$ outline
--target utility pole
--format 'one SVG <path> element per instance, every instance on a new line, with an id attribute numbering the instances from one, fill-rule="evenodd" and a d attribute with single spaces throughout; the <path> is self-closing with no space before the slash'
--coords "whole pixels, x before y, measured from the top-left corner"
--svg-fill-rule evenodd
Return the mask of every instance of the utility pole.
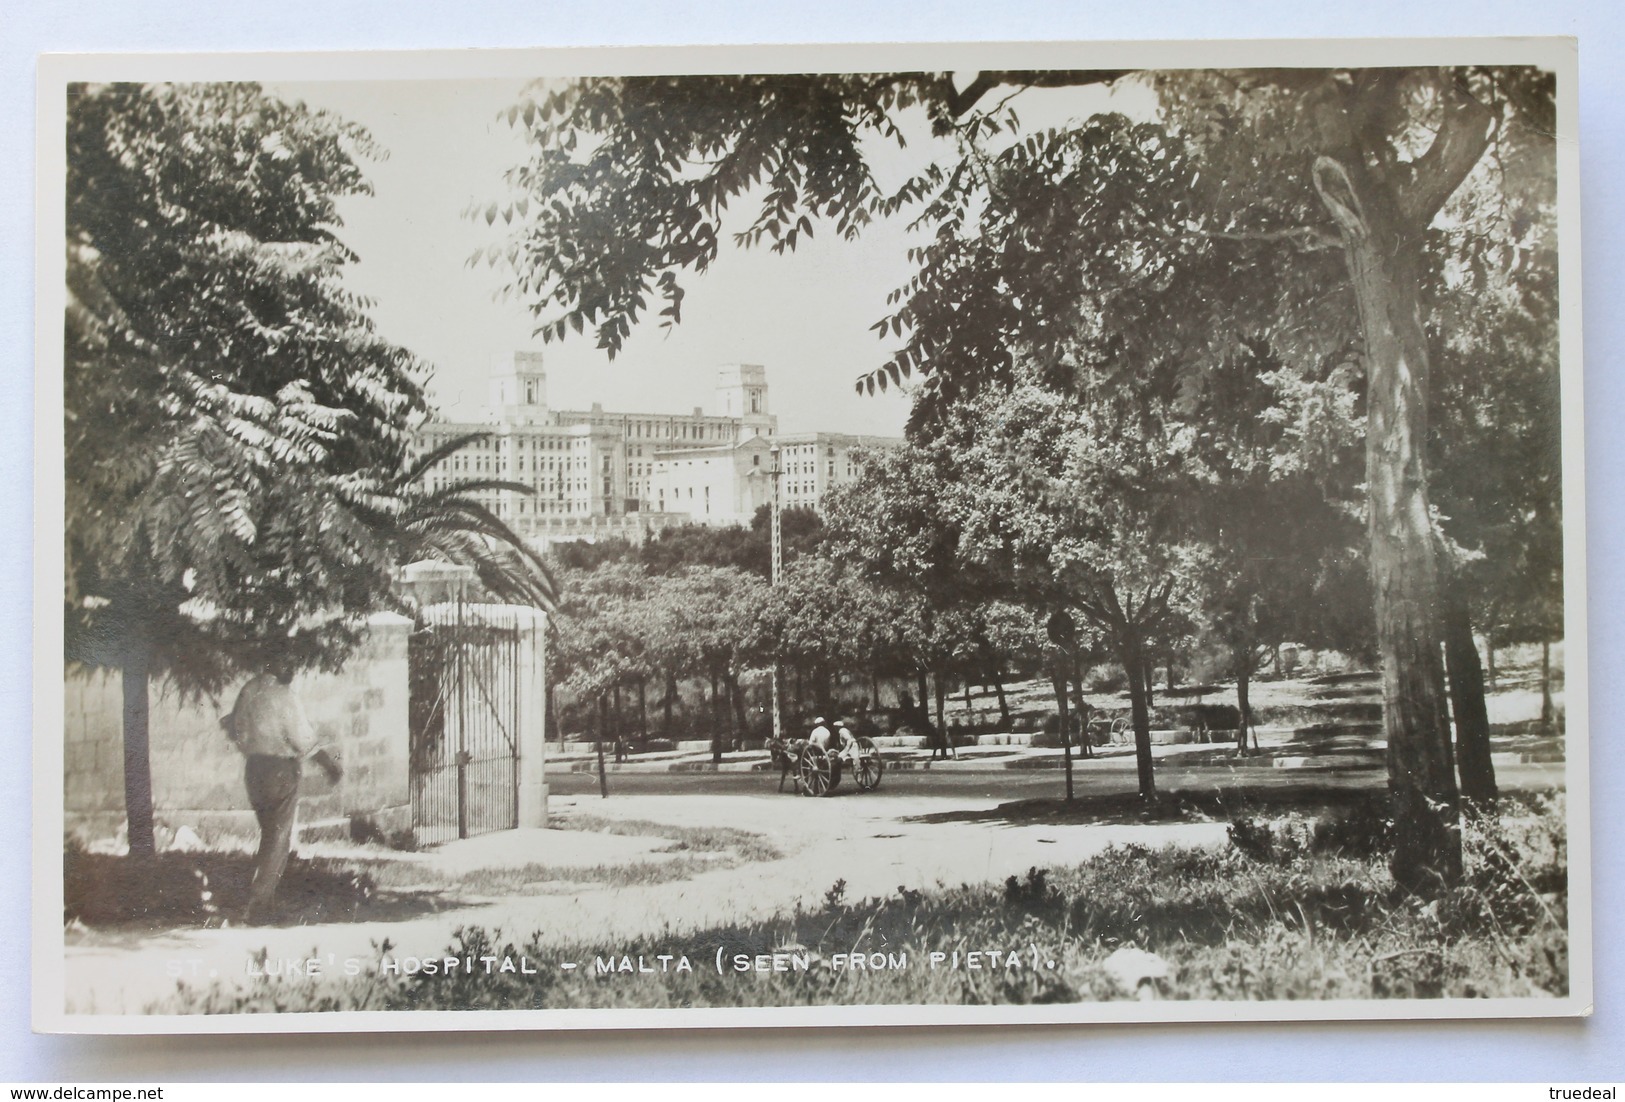
<path id="1" fill-rule="evenodd" d="M 780 461 L 781 449 L 776 442 L 770 449 L 771 466 L 769 472 L 772 482 L 771 515 L 771 583 L 776 588 L 780 583 L 783 567 L 782 554 L 781 497 L 780 493 L 781 469 Z M 783 738 L 781 695 L 782 667 L 776 660 L 772 675 L 772 722 L 773 738 L 777 741 Z"/>

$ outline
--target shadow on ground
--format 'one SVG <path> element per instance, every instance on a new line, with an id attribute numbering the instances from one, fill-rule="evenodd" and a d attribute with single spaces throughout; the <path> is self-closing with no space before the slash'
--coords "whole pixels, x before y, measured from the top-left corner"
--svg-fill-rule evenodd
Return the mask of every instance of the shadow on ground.
<path id="1" fill-rule="evenodd" d="M 1245 817 L 1297 813 L 1327 814 L 1339 817 L 1387 808 L 1387 790 L 1329 784 L 1282 786 L 1240 785 L 1195 791 L 1174 790 L 1160 793 L 1153 802 L 1145 802 L 1135 791 L 1083 796 L 1069 803 L 1059 797 L 1008 802 L 989 809 L 944 811 L 911 817 L 903 821 L 915 823 L 970 823 L 1013 827 L 1043 825 L 1113 825 L 1225 821 Z"/>
<path id="2" fill-rule="evenodd" d="M 171 852 L 144 859 L 69 850 L 64 859 L 64 919 L 100 931 L 154 931 L 218 927 L 228 920 L 235 925 L 243 914 L 254 863 L 252 854 L 235 852 Z M 369 874 L 328 859 L 307 860 L 292 858 L 278 890 L 278 907 L 269 924 L 290 926 L 367 921 L 401 921 L 470 904 L 431 889 L 381 890 Z"/>

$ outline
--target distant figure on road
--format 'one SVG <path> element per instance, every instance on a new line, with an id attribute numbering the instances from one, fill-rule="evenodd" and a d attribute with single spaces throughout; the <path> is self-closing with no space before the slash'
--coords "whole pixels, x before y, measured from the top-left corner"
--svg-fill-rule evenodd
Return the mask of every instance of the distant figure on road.
<path id="1" fill-rule="evenodd" d="M 928 708 L 922 703 L 916 706 L 911 695 L 905 691 L 900 695 L 899 708 L 903 722 L 924 737 L 927 747 L 931 749 L 931 760 L 948 760 L 952 748 L 950 742 L 945 736 L 931 721 Z"/>
<path id="2" fill-rule="evenodd" d="M 867 737 L 872 738 L 881 732 L 871 717 L 869 701 L 865 698 L 858 702 L 856 709 L 856 714 L 851 726 L 853 734 L 860 737 Z"/>
<path id="3" fill-rule="evenodd" d="M 316 761 L 333 784 L 342 777 L 342 767 L 325 749 L 317 747 L 315 733 L 290 685 L 293 673 L 292 662 L 277 659 L 241 689 L 232 712 L 221 721 L 238 750 L 245 755 L 245 787 L 259 824 L 260 840 L 245 915 L 248 923 L 262 923 L 269 917 L 279 883 L 289 858 L 294 835 L 302 764 L 307 758 Z"/>

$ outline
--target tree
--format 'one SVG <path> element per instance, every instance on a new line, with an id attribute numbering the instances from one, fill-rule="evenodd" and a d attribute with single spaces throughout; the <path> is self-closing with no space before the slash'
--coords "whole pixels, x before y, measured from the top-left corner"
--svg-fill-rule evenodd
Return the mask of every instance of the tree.
<path id="1" fill-rule="evenodd" d="M 774 660 L 800 672 L 812 688 L 812 708 L 827 715 L 836 711 L 835 684 L 841 674 L 863 669 L 874 656 L 871 649 L 901 617 L 900 610 L 855 571 L 834 560 L 819 556 L 804 556 L 788 564 L 779 584 L 765 590 L 759 623 L 762 649 Z"/>
<path id="2" fill-rule="evenodd" d="M 1360 538 L 1355 490 L 1360 427 L 1341 384 L 1347 373 L 1336 373 L 1328 386 L 1293 375 L 1262 343 L 1250 343 L 1193 378 L 1175 417 L 1194 428 L 1192 483 L 1184 506 L 1192 534 L 1205 550 L 1199 619 L 1208 633 L 1223 643 L 1237 684 L 1238 746 L 1244 749 L 1251 724 L 1250 682 L 1268 654 L 1287 639 L 1364 655 L 1371 650 L 1371 606 L 1362 596 L 1368 585 Z"/>
<path id="3" fill-rule="evenodd" d="M 1209 81 L 1190 117 L 1212 119 L 1226 112 L 1241 125 L 1275 133 L 1278 149 L 1299 160 L 1295 177 L 1311 187 L 1334 226 L 1359 316 L 1360 359 L 1366 378 L 1366 508 L 1378 649 L 1382 659 L 1385 727 L 1396 828 L 1392 872 L 1404 887 L 1429 892 L 1460 877 L 1458 802 L 1437 620 L 1438 570 L 1427 464 L 1430 351 L 1423 321 L 1427 230 L 1485 153 L 1493 131 L 1519 115 L 1551 121 L 1554 88 L 1546 76 L 1527 70 L 1373 69 L 1339 73 L 1274 74 L 1222 88 Z M 1169 100 L 1177 113 L 1193 99 L 1169 80 Z M 1208 142 L 1215 148 L 1230 135 Z"/>
<path id="4" fill-rule="evenodd" d="M 738 568 L 694 565 L 651 578 L 645 638 L 653 643 L 651 658 L 668 672 L 668 685 L 680 676 L 699 675 L 710 679 L 712 692 L 711 737 L 714 759 L 720 760 L 726 727 L 731 727 L 741 738 L 749 727 L 740 677 L 743 668 L 761 649 L 759 621 L 768 599 L 768 585 L 761 579 Z"/>
<path id="5" fill-rule="evenodd" d="M 761 185 L 762 207 L 736 241 L 790 250 L 823 219 L 850 238 L 871 220 L 919 203 L 933 243 L 914 251 L 923 273 L 975 274 L 935 263 L 934 246 L 951 252 L 981 199 L 994 190 L 985 141 L 1018 125 L 1006 102 L 1019 89 L 1151 80 L 1161 93 L 1163 112 L 1192 156 L 1191 189 L 1136 200 L 1114 170 L 1168 157 L 1169 144 L 1141 130 L 1088 123 L 1059 135 L 1031 135 L 1012 147 L 1034 161 L 1069 148 L 1099 169 L 1084 204 L 1101 200 L 1132 237 L 1094 237 L 1108 263 L 1149 268 L 1168 240 L 1217 258 L 1225 245 L 1242 247 L 1231 263 L 1235 297 L 1273 316 L 1263 333 L 1278 351 L 1318 370 L 1339 333 L 1365 380 L 1367 527 L 1396 827 L 1395 877 L 1408 888 L 1430 891 L 1460 875 L 1460 838 L 1435 599 L 1438 579 L 1426 465 L 1429 350 L 1422 319 L 1425 232 L 1489 147 L 1492 130 L 1517 117 L 1551 120 L 1553 84 L 1532 69 L 1391 69 L 1140 73 L 1118 72 L 981 72 L 966 83 L 940 73 L 593 79 L 532 89 L 508 113 L 534 142 L 533 158 L 510 175 L 520 199 L 499 212 L 522 226 L 504 257 L 546 340 L 593 325 L 600 346 L 613 355 L 656 297 L 667 325 L 680 320 L 682 271 L 702 272 L 717 254 L 727 204 Z M 952 292 L 952 281 L 920 278 L 901 291 L 902 307 L 876 327 L 908 340 L 862 386 L 918 369 L 929 374 L 923 409 L 1007 374 L 1018 352 L 1006 334 L 1035 324 L 1034 304 L 1017 292 L 992 305 Z M 962 142 L 950 167 L 932 165 L 888 194 L 877 183 L 863 145 L 867 139 L 902 141 L 901 116 L 921 107 L 936 132 Z M 994 317 L 946 342 L 932 321 L 956 310 Z M 1028 257 L 1076 226 L 1064 219 L 1030 223 Z M 1116 335 L 1161 354 L 1172 347 L 1154 328 Z M 1302 357 L 1279 337 L 1291 334 L 1318 354 Z M 1326 283 L 1327 260 L 1342 266 L 1341 278 Z"/>
<path id="6" fill-rule="evenodd" d="M 1421 318 L 1422 234 L 1485 150 L 1492 115 L 1457 76 L 1359 73 L 1347 87 L 1332 90 L 1308 110 L 1333 125 L 1332 139 L 1314 161 L 1310 179 L 1337 227 L 1362 323 L 1368 403 L 1367 459 L 1369 558 L 1375 592 L 1378 644 L 1383 660 L 1384 715 L 1397 826 L 1394 874 L 1407 887 L 1430 889 L 1429 876 L 1452 882 L 1461 872 L 1460 843 L 1455 824 L 1456 794 L 1436 616 L 1437 576 L 1426 467 L 1428 349 Z M 1409 159 L 1411 133 L 1424 111 L 1437 120 L 1437 135 L 1419 156 Z M 1418 111 L 1406 102 L 1414 95 L 1432 102 Z"/>
<path id="7" fill-rule="evenodd" d="M 403 464 L 413 421 L 425 411 L 418 364 L 375 333 L 361 302 L 339 283 L 350 254 L 336 237 L 336 199 L 368 190 L 356 160 L 378 153 L 365 132 L 322 112 L 276 101 L 250 83 L 166 86 L 102 85 L 70 88 L 67 145 L 67 308 L 65 322 L 66 604 L 68 657 L 121 669 L 124 689 L 125 795 L 132 855 L 153 852 L 147 725 L 149 681 L 162 674 L 187 691 L 218 690 L 227 675 L 275 650 L 304 664 L 337 665 L 359 635 L 358 615 L 382 603 L 391 585 L 395 549 L 365 519 L 391 509 L 391 480 Z"/>
<path id="8" fill-rule="evenodd" d="M 1194 554 L 1181 512 L 1193 437 L 1173 416 L 1169 396 L 1178 376 L 1166 369 L 1063 392 L 1038 384 L 1039 371 L 1016 366 L 1010 391 L 991 389 L 940 408 L 934 437 L 892 453 L 836 498 L 831 506 L 831 550 L 864 564 L 875 577 L 916 596 L 942 625 L 958 624 L 962 643 L 944 638 L 938 663 L 945 664 L 955 649 L 986 647 L 988 610 L 1011 600 L 1026 606 L 1055 688 L 1064 724 L 1070 711 L 1066 687 L 1092 636 L 1100 636 L 1125 669 L 1131 688 L 1140 790 L 1147 799 L 1155 794 L 1147 684 L 1148 661 L 1191 600 Z M 1070 726 L 1065 741 L 1070 791 Z"/>
<path id="9" fill-rule="evenodd" d="M 1007 674 L 1015 670 L 1037 669 L 1044 665 L 1044 647 L 1046 640 L 1043 624 L 1039 623 L 1031 610 L 1009 599 L 994 599 L 978 607 L 973 636 L 969 673 L 973 670 L 982 678 L 991 680 L 997 696 L 1003 726 L 1007 730 L 1011 722 L 1011 714 L 1004 684 Z"/>
<path id="10" fill-rule="evenodd" d="M 634 564 L 613 561 L 590 571 L 566 571 L 560 578 L 561 600 L 555 614 L 556 645 L 550 649 L 550 672 L 555 685 L 592 707 L 601 796 L 609 796 L 603 756 L 610 697 L 619 687 L 649 674 L 649 641 L 659 638 L 648 626 L 650 578 Z"/>
<path id="11" fill-rule="evenodd" d="M 1150 736 L 1149 658 L 1186 616 L 1193 599 L 1199 548 L 1190 540 L 1180 507 L 1189 464 L 1189 437 L 1168 416 L 1157 391 L 1168 379 L 1151 372 L 1140 380 L 1065 395 L 1021 379 L 1007 394 L 993 390 L 955 407 L 944 433 L 944 446 L 960 451 L 968 474 L 954 508 L 963 517 L 965 553 L 1013 572 L 1027 591 L 1050 595 L 1050 638 L 1064 648 L 1075 648 L 1079 631 L 1057 626 L 1056 614 L 1076 615 L 1115 654 L 1128 679 L 1140 796 L 1151 799 L 1156 793 Z"/>
<path id="12" fill-rule="evenodd" d="M 1429 454 L 1447 568 L 1441 605 L 1462 792 L 1471 801 L 1492 801 L 1497 793 L 1480 659 L 1474 641 L 1474 624 L 1483 630 L 1492 671 L 1498 641 L 1546 642 L 1562 634 L 1562 482 L 1558 363 L 1555 165 L 1549 139 L 1518 121 L 1498 129 L 1489 154 L 1450 203 L 1448 222 L 1430 233 L 1428 324 L 1433 360 Z"/>
<path id="13" fill-rule="evenodd" d="M 950 450 L 925 444 L 914 444 L 869 457 L 858 480 L 837 489 L 827 501 L 829 556 L 859 568 L 867 580 L 900 596 L 892 611 L 895 649 L 907 655 L 906 666 L 914 674 L 921 708 L 926 708 L 932 695 L 928 679 L 935 681 L 936 718 L 939 729 L 944 722 L 945 677 L 963 654 L 985 652 L 986 634 L 978 620 L 981 607 L 1008 591 L 1008 579 L 986 565 L 966 558 L 961 551 L 962 529 L 950 506 L 963 472 Z"/>

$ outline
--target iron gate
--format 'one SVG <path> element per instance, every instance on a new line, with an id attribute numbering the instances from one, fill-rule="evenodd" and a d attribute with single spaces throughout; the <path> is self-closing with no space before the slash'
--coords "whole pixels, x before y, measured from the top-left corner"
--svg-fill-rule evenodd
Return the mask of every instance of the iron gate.
<path id="1" fill-rule="evenodd" d="M 518 738 L 520 707 L 520 630 L 511 612 L 498 606 L 472 605 L 459 601 L 429 609 L 412 636 L 409 648 L 410 771 L 413 820 L 420 843 L 433 844 L 516 827 L 518 820 Z"/>

